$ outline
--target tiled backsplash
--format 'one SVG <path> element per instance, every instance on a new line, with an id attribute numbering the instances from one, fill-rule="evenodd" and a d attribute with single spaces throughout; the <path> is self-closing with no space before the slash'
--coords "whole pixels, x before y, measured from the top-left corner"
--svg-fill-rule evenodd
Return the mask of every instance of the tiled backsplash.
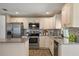
<path id="1" fill-rule="evenodd" d="M 34 30 L 36 32 L 39 32 L 41 36 L 61 36 L 61 29 L 43 29 L 33 30 L 27 29 L 24 31 L 24 35 L 29 34 L 27 33 L 33 32 L 34 34 Z"/>
<path id="2" fill-rule="evenodd" d="M 79 27 L 69 27 L 68 30 L 69 28 L 69 33 L 74 33 L 77 37 L 77 41 L 79 44 Z"/>

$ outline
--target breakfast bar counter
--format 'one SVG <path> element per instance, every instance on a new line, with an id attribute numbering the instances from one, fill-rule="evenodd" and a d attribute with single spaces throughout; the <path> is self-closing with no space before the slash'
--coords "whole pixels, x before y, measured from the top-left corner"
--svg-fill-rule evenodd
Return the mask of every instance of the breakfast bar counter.
<path id="1" fill-rule="evenodd" d="M 19 39 L 21 38 L 17 38 L 13 39 L 6 39 L 5 41 L 1 41 L 0 44 L 0 56 L 28 56 L 29 54 L 29 40 L 27 38 Z"/>

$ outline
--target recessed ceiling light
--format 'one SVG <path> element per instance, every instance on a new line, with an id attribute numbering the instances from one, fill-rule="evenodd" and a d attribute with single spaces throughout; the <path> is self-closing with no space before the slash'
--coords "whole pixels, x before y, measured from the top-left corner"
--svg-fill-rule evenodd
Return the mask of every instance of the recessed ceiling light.
<path id="1" fill-rule="evenodd" d="M 16 12 L 16 14 L 19 14 L 19 12 Z"/>
<path id="2" fill-rule="evenodd" d="M 37 25 L 32 25 L 34 27 Z"/>
<path id="3" fill-rule="evenodd" d="M 46 14 L 49 14 L 49 12 L 46 12 Z"/>
<path id="4" fill-rule="evenodd" d="M 4 8 L 1 10 L 5 11 L 9 11 L 7 9 Z"/>

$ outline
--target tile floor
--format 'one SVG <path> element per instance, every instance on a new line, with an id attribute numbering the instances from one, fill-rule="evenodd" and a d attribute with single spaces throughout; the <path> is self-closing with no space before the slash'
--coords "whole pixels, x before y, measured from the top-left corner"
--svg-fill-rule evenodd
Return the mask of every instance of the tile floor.
<path id="1" fill-rule="evenodd" d="M 51 54 L 49 49 L 29 49 L 29 56 L 51 56 Z"/>

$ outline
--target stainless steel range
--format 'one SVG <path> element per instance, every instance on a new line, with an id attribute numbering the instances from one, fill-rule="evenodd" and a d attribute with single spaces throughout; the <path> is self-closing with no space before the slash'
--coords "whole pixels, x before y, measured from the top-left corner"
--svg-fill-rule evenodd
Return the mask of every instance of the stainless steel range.
<path id="1" fill-rule="evenodd" d="M 38 48 L 39 46 L 39 23 L 29 23 L 29 47 L 32 48 Z"/>

